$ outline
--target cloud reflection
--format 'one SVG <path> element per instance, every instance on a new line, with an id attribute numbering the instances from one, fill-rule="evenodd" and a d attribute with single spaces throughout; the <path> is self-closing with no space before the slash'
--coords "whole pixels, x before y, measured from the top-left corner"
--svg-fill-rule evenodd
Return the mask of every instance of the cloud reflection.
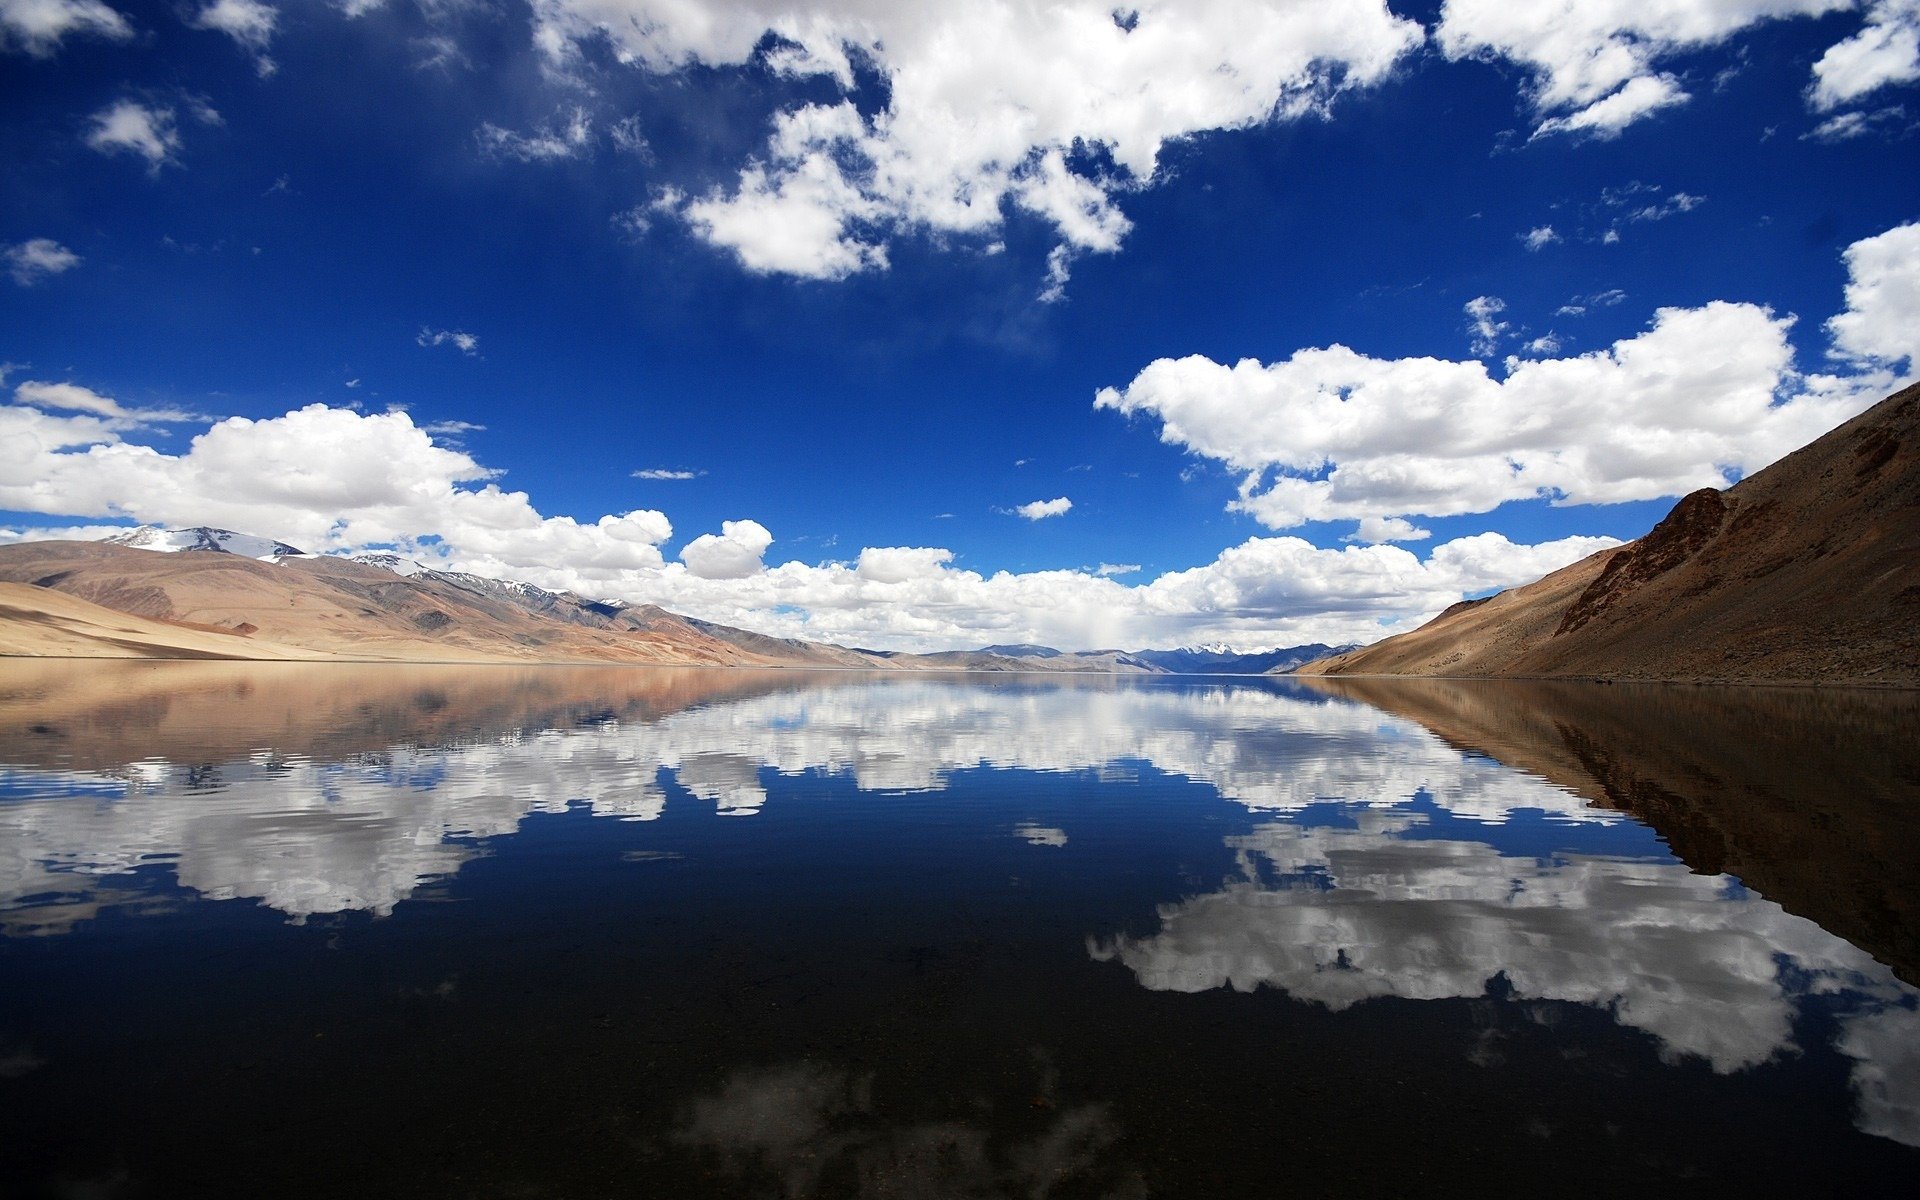
<path id="1" fill-rule="evenodd" d="M 1103 771 L 1134 761 L 1204 784 L 1251 810 L 1289 813 L 1329 799 L 1396 804 L 1422 791 L 1455 815 L 1496 823 L 1516 809 L 1542 809 L 1568 821 L 1618 821 L 1563 789 L 1458 752 L 1414 723 L 1358 705 L 1244 687 L 1023 690 L 946 680 L 903 683 L 880 681 L 775 693 L 685 709 L 651 720 L 508 732 L 466 742 L 391 747 L 330 760 L 265 752 L 213 766 L 149 758 L 91 772 L 1 768 L 0 908 L 51 895 L 84 896 L 98 877 L 125 874 L 157 861 L 171 862 L 180 885 L 210 899 L 252 898 L 294 917 L 348 911 L 386 914 L 428 881 L 450 875 L 483 851 L 483 840 L 513 833 L 527 816 L 585 805 L 597 816 L 650 821 L 665 812 L 668 781 L 725 816 L 751 816 L 769 802 L 763 775 L 833 774 L 875 792 L 937 791 L 958 771 L 987 767 L 1053 772 Z"/>
<path id="2" fill-rule="evenodd" d="M 1269 986 L 1337 1011 L 1378 996 L 1426 1000 L 1482 996 L 1499 977 L 1519 999 L 1569 1001 L 1608 1010 L 1619 1023 L 1654 1036 L 1666 1061 L 1698 1056 L 1720 1074 L 1750 1068 L 1795 1050 L 1794 1024 L 1810 997 L 1844 995 L 1854 1008 L 1842 1017 L 1838 1048 L 1853 1059 L 1861 1128 L 1920 1146 L 1920 1058 L 1915 994 L 1873 957 L 1721 876 L 1694 875 L 1683 863 L 1569 854 L 1545 859 L 1504 855 L 1487 843 L 1422 836 L 1430 819 L 1418 811 L 1352 810 L 1353 828 L 1310 827 L 1278 821 L 1227 841 L 1239 858 L 1239 874 L 1216 891 L 1161 907 L 1157 934 L 1090 941 L 1094 959 L 1123 963 L 1150 990 L 1184 992 Z"/>

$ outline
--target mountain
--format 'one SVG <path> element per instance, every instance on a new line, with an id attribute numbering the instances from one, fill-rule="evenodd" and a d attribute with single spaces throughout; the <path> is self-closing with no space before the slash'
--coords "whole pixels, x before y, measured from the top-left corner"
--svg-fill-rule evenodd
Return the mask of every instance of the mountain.
<path id="1" fill-rule="evenodd" d="M 403 576 L 381 566 L 330 556 L 279 556 L 268 562 L 223 548 L 152 551 L 114 543 L 48 541 L 0 547 L 0 582 L 34 586 L 7 589 L 5 653 L 104 657 L 322 657 L 389 661 L 614 662 L 755 666 L 760 665 L 873 666 L 874 659 L 835 647 L 789 643 L 719 626 L 699 625 L 652 606 L 612 607 L 532 587 L 429 570 Z M 222 546 L 251 545 L 234 536 L 217 540 Z"/>
<path id="2" fill-rule="evenodd" d="M 0 547 L 0 655 L 31 656 L 287 659 L 306 658 L 428 662 L 618 662 L 873 669 L 1107 673 L 1265 673 L 1320 656 L 1331 648 L 1316 646 L 1238 656 L 1222 646 L 1132 653 L 1115 650 L 1068 652 L 1027 643 L 923 654 L 869 650 L 780 638 L 678 615 L 656 606 L 586 598 L 530 584 L 435 568 L 399 554 L 377 552 L 345 557 L 306 554 L 284 542 L 208 527 L 172 530 L 147 527 L 96 542 L 39 542 Z"/>
<path id="3" fill-rule="evenodd" d="M 155 526 L 143 526 L 102 539 L 109 544 L 163 552 L 206 551 L 231 553 L 264 561 L 272 561 L 284 557 L 305 557 L 305 552 L 283 542 L 206 526 L 172 529 Z"/>
<path id="4" fill-rule="evenodd" d="M 994 645 L 981 648 L 978 653 L 1011 658 L 1031 658 L 1052 659 L 1061 657 L 1063 652 L 1052 647 L 1030 644 L 1013 644 L 1011 645 Z"/>
<path id="5" fill-rule="evenodd" d="M 1237 652 L 1223 645 L 1208 645 L 1170 650 L 1142 650 L 1133 656 L 1172 674 L 1261 674 L 1284 673 L 1304 664 L 1353 647 L 1311 644 L 1303 646 L 1245 653 Z"/>
<path id="6" fill-rule="evenodd" d="M 1416 630 L 1308 665 L 1301 674 L 1577 677 L 1920 686 L 1920 386 L 1907 388 L 1792 454 L 1724 491 L 1706 488 L 1683 498 L 1653 530 L 1637 541 L 1596 554 L 1524 587 L 1455 605 Z"/>
<path id="7" fill-rule="evenodd" d="M 984 661 L 981 656 L 1019 660 L 1014 667 L 979 666 L 973 669 L 1041 669 L 1111 671 L 1178 674 L 1258 674 L 1283 673 L 1310 662 L 1356 647 L 1318 644 L 1243 653 L 1218 643 L 1167 650 L 1065 652 L 1051 647 L 1028 644 L 992 645 L 973 652 L 955 651 L 926 657 Z"/>

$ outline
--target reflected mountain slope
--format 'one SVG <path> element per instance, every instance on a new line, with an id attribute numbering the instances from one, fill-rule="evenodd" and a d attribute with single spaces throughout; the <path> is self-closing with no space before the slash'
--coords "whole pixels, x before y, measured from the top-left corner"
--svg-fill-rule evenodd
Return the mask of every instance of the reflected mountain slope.
<path id="1" fill-rule="evenodd" d="M 1911 983 L 1920 983 L 1920 738 L 1920 693 L 1793 689 L 1711 689 L 1521 681 L 1320 678 L 1302 681 L 1322 693 L 1353 699 L 1412 720 L 1464 752 L 1486 755 L 1652 826 L 1695 871 L 1736 876 L 1753 889 L 1867 949 Z"/>

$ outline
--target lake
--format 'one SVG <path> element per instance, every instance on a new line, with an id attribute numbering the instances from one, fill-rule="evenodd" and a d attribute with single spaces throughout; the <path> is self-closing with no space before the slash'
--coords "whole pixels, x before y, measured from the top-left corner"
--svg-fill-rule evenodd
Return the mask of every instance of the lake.
<path id="1" fill-rule="evenodd" d="M 551 668 L 15 662 L 0 664 L 0 1194 L 40 1197 L 1141 1197 L 1600 1194 L 1724 1186 L 1755 1195 L 1889 1195 L 1920 1181 L 1920 695 L 1587 684 Z"/>

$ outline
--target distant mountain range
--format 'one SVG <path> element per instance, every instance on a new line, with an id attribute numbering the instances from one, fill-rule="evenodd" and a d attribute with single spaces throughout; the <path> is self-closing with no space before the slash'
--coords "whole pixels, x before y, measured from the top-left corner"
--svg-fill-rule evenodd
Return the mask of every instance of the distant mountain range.
<path id="1" fill-rule="evenodd" d="M 1587 558 L 1526 586 L 1455 605 L 1416 630 L 1311 665 L 1303 673 L 1337 675 L 1497 676 L 1764 682 L 1807 682 L 1920 687 L 1920 386 L 1909 387 L 1815 441 L 1726 490 L 1706 489 L 1689 494 L 1645 537 Z"/>
<path id="2" fill-rule="evenodd" d="M 1253 652 L 1238 652 L 1219 644 L 1165 650 L 1064 652 L 1050 647 L 1020 644 L 987 646 L 974 653 L 1016 660 L 1042 659 L 1051 663 L 1063 660 L 1091 663 L 1107 663 L 1138 670 L 1180 674 L 1261 674 L 1284 673 L 1312 661 L 1356 648 L 1353 644 L 1338 646 L 1315 644 Z"/>
<path id="3" fill-rule="evenodd" d="M 1032 644 L 916 655 L 773 637 L 674 614 L 658 607 L 583 597 L 526 583 L 434 568 L 402 555 L 378 552 L 346 557 L 309 554 L 285 542 L 211 527 L 142 527 L 95 542 L 34 542 L 0 548 L 0 654 L 93 657 L 277 658 L 424 661 L 613 662 L 883 669 L 1137 673 L 1263 673 L 1290 668 L 1339 648 L 1308 646 L 1242 655 L 1220 646 L 1178 650 L 1066 652 Z"/>

